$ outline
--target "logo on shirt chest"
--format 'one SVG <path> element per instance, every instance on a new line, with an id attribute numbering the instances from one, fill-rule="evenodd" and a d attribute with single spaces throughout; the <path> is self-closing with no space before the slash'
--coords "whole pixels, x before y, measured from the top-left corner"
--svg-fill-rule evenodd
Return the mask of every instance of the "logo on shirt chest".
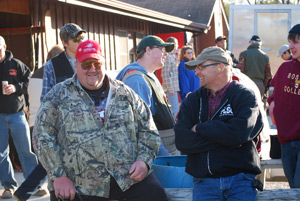
<path id="1" fill-rule="evenodd" d="M 232 109 L 230 104 L 227 104 L 221 111 L 219 116 L 221 117 L 226 116 L 234 116 Z"/>
<path id="2" fill-rule="evenodd" d="M 15 69 L 9 69 L 9 75 L 13 76 L 17 76 L 17 70 Z"/>

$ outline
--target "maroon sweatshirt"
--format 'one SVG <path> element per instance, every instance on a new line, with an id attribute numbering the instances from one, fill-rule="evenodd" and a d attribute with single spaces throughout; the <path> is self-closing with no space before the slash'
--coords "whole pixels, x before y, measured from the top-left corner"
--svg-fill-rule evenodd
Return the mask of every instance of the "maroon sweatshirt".
<path id="1" fill-rule="evenodd" d="M 282 63 L 270 84 L 274 87 L 274 94 L 269 97 L 268 101 L 269 105 L 272 101 L 275 101 L 274 115 L 278 132 L 278 138 L 280 143 L 286 143 L 291 141 L 300 140 L 300 62 L 296 59 L 291 59 L 293 60 Z"/>

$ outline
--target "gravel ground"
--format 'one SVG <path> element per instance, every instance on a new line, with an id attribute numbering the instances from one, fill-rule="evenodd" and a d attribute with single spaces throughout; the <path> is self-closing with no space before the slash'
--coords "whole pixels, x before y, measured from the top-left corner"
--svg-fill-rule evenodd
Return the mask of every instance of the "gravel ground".
<path id="1" fill-rule="evenodd" d="M 265 184 L 265 188 L 266 190 L 277 189 L 288 189 L 290 188 L 288 182 L 276 181 L 266 181 Z"/>

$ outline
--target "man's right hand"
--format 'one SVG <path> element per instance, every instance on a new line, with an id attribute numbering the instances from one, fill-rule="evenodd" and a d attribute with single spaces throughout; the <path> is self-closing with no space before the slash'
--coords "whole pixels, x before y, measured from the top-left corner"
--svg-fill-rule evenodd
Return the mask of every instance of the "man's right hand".
<path id="1" fill-rule="evenodd" d="M 276 124 L 274 116 L 274 109 L 275 105 L 274 101 L 272 101 L 269 106 L 269 115 L 272 121 L 273 125 L 277 126 L 276 125 Z"/>
<path id="2" fill-rule="evenodd" d="M 54 185 L 55 193 L 56 197 L 60 196 L 66 199 L 68 199 L 73 200 L 75 197 L 75 193 L 77 192 L 74 186 L 72 181 L 67 177 L 65 175 L 54 180 L 53 185 Z"/>

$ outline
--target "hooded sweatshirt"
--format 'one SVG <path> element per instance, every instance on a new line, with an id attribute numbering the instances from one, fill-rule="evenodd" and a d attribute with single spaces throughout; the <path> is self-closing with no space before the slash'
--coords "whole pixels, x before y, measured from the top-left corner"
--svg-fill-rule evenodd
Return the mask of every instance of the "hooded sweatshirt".
<path id="1" fill-rule="evenodd" d="M 0 101 L 0 113 L 10 114 L 17 113 L 23 111 L 25 103 L 24 93 L 25 94 L 26 94 L 31 72 L 30 71 L 28 67 L 23 63 L 17 59 L 13 58 L 13 54 L 9 51 L 5 51 L 5 58 L 0 64 L 0 81 L 8 81 L 8 84 L 12 84 L 16 87 L 16 92 L 9 95 L 3 95 L 2 89 L 2 85 L 1 84 Z"/>

